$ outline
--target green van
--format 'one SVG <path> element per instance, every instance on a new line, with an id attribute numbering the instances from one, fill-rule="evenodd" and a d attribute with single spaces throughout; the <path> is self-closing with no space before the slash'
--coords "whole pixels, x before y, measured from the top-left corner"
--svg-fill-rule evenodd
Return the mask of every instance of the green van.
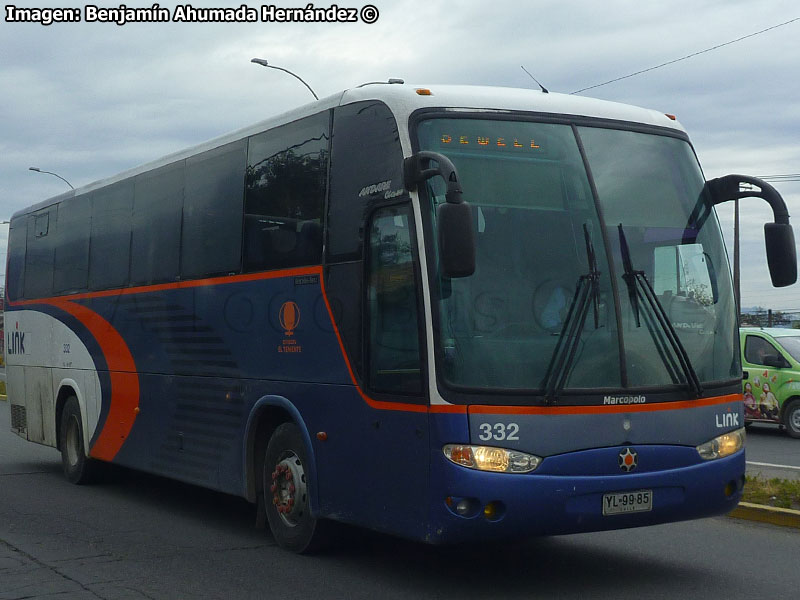
<path id="1" fill-rule="evenodd" d="M 800 439 L 800 329 L 762 328 L 740 328 L 740 336 L 742 353 L 743 387 L 746 425 L 753 422 L 766 422 L 777 423 L 786 429 L 790 436 Z"/>

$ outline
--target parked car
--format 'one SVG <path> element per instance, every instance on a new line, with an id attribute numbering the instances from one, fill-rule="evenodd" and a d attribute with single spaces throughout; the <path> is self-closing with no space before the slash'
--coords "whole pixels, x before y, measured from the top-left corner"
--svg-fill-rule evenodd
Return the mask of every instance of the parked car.
<path id="1" fill-rule="evenodd" d="M 745 410 L 745 425 L 755 422 L 776 423 L 783 427 L 791 437 L 800 438 L 800 330 L 794 329 L 766 328 L 740 328 L 740 336 L 742 353 L 743 387 Z"/>

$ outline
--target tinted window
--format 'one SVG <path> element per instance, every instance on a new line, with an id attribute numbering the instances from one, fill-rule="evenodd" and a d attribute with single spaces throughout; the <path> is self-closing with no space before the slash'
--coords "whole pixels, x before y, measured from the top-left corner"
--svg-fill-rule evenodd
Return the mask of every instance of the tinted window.
<path id="1" fill-rule="evenodd" d="M 402 173 L 403 159 L 396 122 L 390 110 L 381 102 L 371 101 L 339 107 L 335 110 L 332 138 L 330 191 L 329 196 L 327 246 L 328 260 L 333 262 L 361 259 L 364 236 L 364 227 L 369 203 L 402 194 L 404 186 Z"/>
<path id="2" fill-rule="evenodd" d="M 739 353 L 735 351 L 737 321 L 727 259 L 716 217 L 701 221 L 695 219 L 696 211 L 704 211 L 708 205 L 705 181 L 693 150 L 685 140 L 674 137 L 596 127 L 578 127 L 579 134 L 597 194 L 597 200 L 606 228 L 602 237 L 609 242 L 608 254 L 615 262 L 610 266 L 620 292 L 618 314 L 630 386 L 665 385 L 684 382 L 688 375 L 673 352 L 662 352 L 663 343 L 650 327 L 640 326 L 638 314 L 643 310 L 645 319 L 650 319 L 649 309 L 638 300 L 636 294 L 623 293 L 627 288 L 625 264 L 628 260 L 633 270 L 642 270 L 649 281 L 657 286 L 656 294 L 700 381 L 721 381 L 740 377 Z M 580 352 L 587 358 L 601 355 L 602 348 L 585 347 Z"/>
<path id="3" fill-rule="evenodd" d="M 129 278 L 131 225 L 133 198 L 133 182 L 128 180 L 96 190 L 91 195 L 92 211 L 89 273 L 89 289 L 96 290 L 120 287 L 127 285 Z"/>
<path id="4" fill-rule="evenodd" d="M 58 206 L 53 206 L 47 209 L 30 215 L 28 219 L 25 267 L 24 294 L 26 298 L 40 298 L 52 295 L 53 283 L 54 254 L 56 242 L 56 234 Z"/>
<path id="5" fill-rule="evenodd" d="M 745 349 L 745 361 L 752 364 L 760 365 L 764 365 L 764 357 L 768 355 L 781 356 L 780 352 L 769 342 L 761 337 L 748 335 L 746 338 Z"/>
<path id="6" fill-rule="evenodd" d="M 179 264 L 184 185 L 185 162 L 177 163 L 137 176 L 134 183 L 133 226 L 131 248 L 131 284 L 146 284 L 173 281 L 179 276 Z"/>
<path id="7" fill-rule="evenodd" d="M 241 140 L 187 159 L 186 166 L 185 199 L 183 212 L 181 270 L 183 278 L 193 278 L 240 271 L 241 257 L 243 193 L 246 160 L 246 140 Z"/>
<path id="8" fill-rule="evenodd" d="M 796 336 L 792 336 L 780 337 L 778 342 L 796 361 L 800 362 L 800 336 Z"/>
<path id="9" fill-rule="evenodd" d="M 411 228 L 410 212 L 408 207 L 394 207 L 378 210 L 375 215 L 370 230 L 368 288 L 367 295 L 370 335 L 369 360 L 370 388 L 380 391 L 406 393 L 421 393 L 421 385 L 418 318 L 415 278 L 414 237 Z"/>
<path id="10" fill-rule="evenodd" d="M 13 301 L 21 298 L 23 294 L 23 283 L 25 263 L 26 242 L 27 234 L 27 215 L 26 216 L 13 220 L 10 226 L 8 246 L 8 256 L 6 282 L 8 298 Z"/>
<path id="11" fill-rule="evenodd" d="M 323 113 L 255 136 L 249 139 L 244 228 L 244 271 L 251 271 L 314 264 L 321 262 L 322 242 L 322 220 L 327 172 L 329 113 Z"/>
<path id="12" fill-rule="evenodd" d="M 55 251 L 54 292 L 60 293 L 85 290 L 87 286 L 89 267 L 89 243 L 91 224 L 91 204 L 89 195 L 80 195 L 65 201 L 61 204 L 59 213 L 58 244 Z"/>

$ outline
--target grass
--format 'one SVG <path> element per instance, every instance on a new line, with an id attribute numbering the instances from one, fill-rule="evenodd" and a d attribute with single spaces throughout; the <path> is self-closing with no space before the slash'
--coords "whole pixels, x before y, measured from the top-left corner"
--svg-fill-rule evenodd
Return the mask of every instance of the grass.
<path id="1" fill-rule="evenodd" d="M 800 510 L 800 480 L 788 480 L 776 478 L 767 479 L 760 475 L 755 476 L 747 476 L 742 501 L 763 505 Z"/>

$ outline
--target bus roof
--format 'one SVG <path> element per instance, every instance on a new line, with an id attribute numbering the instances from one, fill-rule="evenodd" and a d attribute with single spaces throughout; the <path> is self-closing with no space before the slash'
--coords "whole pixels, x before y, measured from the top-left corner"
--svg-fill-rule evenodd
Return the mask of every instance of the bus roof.
<path id="1" fill-rule="evenodd" d="M 36 211 L 76 195 L 80 195 L 194 155 L 337 106 L 363 101 L 376 100 L 383 102 L 391 109 L 399 125 L 407 124 L 410 114 L 421 109 L 441 109 L 459 111 L 498 113 L 522 111 L 543 114 L 582 117 L 639 124 L 670 129 L 685 133 L 684 129 L 675 119 L 655 110 L 574 95 L 547 93 L 533 89 L 475 86 L 432 85 L 426 86 L 392 83 L 369 83 L 337 93 L 259 122 L 251 126 L 232 132 L 104 179 L 97 181 L 48 199 L 14 213 L 11 220 L 26 213 Z"/>
<path id="2" fill-rule="evenodd" d="M 428 86 L 383 84 L 363 86 L 345 91 L 342 96 L 342 104 L 371 99 L 380 99 L 388 105 L 401 123 L 414 111 L 425 108 L 449 108 L 476 111 L 499 112 L 521 111 L 545 114 L 591 117 L 608 120 L 630 122 L 668 128 L 684 131 L 677 121 L 658 111 L 619 103 L 572 95 L 556 93 L 544 93 L 539 90 L 501 87 L 434 85 Z M 421 95 L 417 90 L 428 90 L 430 95 Z"/>

